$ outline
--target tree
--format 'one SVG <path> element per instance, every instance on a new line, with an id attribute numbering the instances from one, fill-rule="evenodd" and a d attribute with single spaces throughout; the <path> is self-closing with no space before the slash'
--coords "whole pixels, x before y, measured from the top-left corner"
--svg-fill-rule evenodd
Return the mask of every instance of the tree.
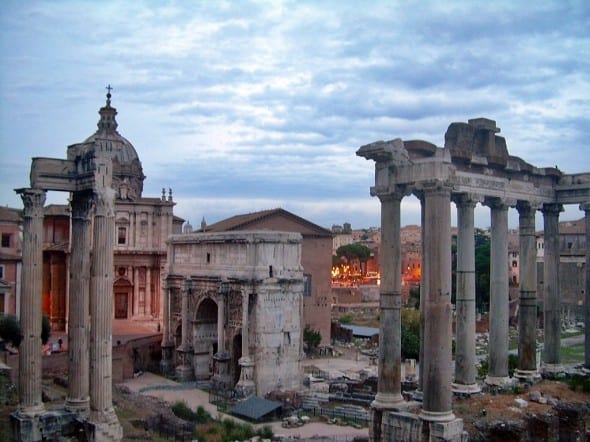
<path id="1" fill-rule="evenodd" d="M 22 339 L 20 323 L 16 317 L 12 315 L 0 315 L 0 338 L 6 342 L 11 344 L 15 347 L 19 347 Z M 42 319 L 41 340 L 43 345 L 47 343 L 49 339 L 51 330 L 49 318 L 45 315 L 43 315 Z"/>
<path id="2" fill-rule="evenodd" d="M 350 244 L 339 247 L 336 251 L 336 255 L 340 258 L 345 258 L 349 264 L 355 261 L 358 261 L 362 276 L 366 275 L 366 262 L 370 259 L 372 252 L 370 248 L 362 244 L 358 243 L 353 243 L 355 244 Z"/>
<path id="3" fill-rule="evenodd" d="M 321 334 L 318 332 L 312 329 L 307 325 L 304 330 L 303 336 L 303 340 L 306 347 L 310 350 L 317 348 L 321 341 Z"/>
<path id="4" fill-rule="evenodd" d="M 0 338 L 15 347 L 19 346 L 22 338 L 21 333 L 20 325 L 18 320 L 15 316 L 11 315 L 0 315 Z"/>
<path id="5" fill-rule="evenodd" d="M 419 359 L 420 343 L 420 314 L 419 310 L 405 308 L 401 310 L 401 346 L 402 358 L 407 359 L 409 358 L 414 359 Z"/>
<path id="6" fill-rule="evenodd" d="M 489 236 L 481 229 L 475 229 L 475 272 L 476 278 L 475 282 L 476 288 L 476 306 L 479 311 L 486 310 L 489 305 L 490 275 L 490 253 L 491 249 Z"/>

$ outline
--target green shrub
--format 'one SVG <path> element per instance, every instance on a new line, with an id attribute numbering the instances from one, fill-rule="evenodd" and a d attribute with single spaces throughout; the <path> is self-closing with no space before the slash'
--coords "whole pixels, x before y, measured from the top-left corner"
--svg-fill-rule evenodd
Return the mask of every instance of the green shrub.
<path id="1" fill-rule="evenodd" d="M 306 326 L 303 333 L 303 341 L 305 345 L 306 345 L 308 349 L 313 349 L 317 347 L 320 343 L 322 338 L 319 332 L 313 330 L 307 326 Z"/>
<path id="2" fill-rule="evenodd" d="M 19 346 L 22 338 L 20 326 L 18 319 L 12 315 L 0 315 L 0 336 L 6 343 L 10 343 L 15 347 Z"/>
<path id="3" fill-rule="evenodd" d="M 352 314 L 345 314 L 338 319 L 338 322 L 341 324 L 351 324 L 353 319 L 353 318 Z"/>
<path id="4" fill-rule="evenodd" d="M 274 435 L 273 431 L 271 427 L 267 425 L 265 425 L 265 426 L 258 430 L 257 434 L 262 439 L 273 439 Z"/>

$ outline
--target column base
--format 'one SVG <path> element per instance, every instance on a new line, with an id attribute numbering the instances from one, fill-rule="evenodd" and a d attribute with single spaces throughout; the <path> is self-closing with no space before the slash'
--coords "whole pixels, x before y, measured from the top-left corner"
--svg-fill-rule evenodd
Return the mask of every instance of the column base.
<path id="1" fill-rule="evenodd" d="M 90 406 L 89 398 L 82 399 L 78 399 L 66 398 L 64 408 L 68 411 L 86 416 L 89 412 Z"/>
<path id="2" fill-rule="evenodd" d="M 554 379 L 565 375 L 565 370 L 562 364 L 558 363 L 559 364 L 542 363 L 541 368 L 541 373 L 544 378 Z"/>
<path id="3" fill-rule="evenodd" d="M 190 382 L 194 380 L 194 372 L 192 367 L 187 365 L 181 365 L 176 367 L 175 372 L 178 382 Z"/>
<path id="4" fill-rule="evenodd" d="M 86 436 L 87 436 L 89 442 L 119 442 L 123 437 L 123 430 L 113 409 L 105 411 L 91 411 L 89 419 L 85 423 Z"/>
<path id="5" fill-rule="evenodd" d="M 406 402 L 401 394 L 381 393 L 377 393 L 374 400 L 371 404 L 371 408 L 383 410 L 400 410 L 406 407 L 405 406 Z"/>
<path id="6" fill-rule="evenodd" d="M 468 396 L 476 394 L 481 393 L 482 390 L 480 385 L 476 383 L 470 384 L 466 384 L 452 383 L 452 392 L 457 395 L 462 396 Z"/>
<path id="7" fill-rule="evenodd" d="M 485 380 L 486 385 L 500 388 L 501 389 L 509 389 L 513 387 L 516 383 L 514 379 L 508 376 L 502 377 L 491 376 L 487 376 Z"/>
<path id="8" fill-rule="evenodd" d="M 521 382 L 529 383 L 530 384 L 534 384 L 540 382 L 542 379 L 542 377 L 538 370 L 526 370 L 516 369 L 514 372 L 514 378 Z"/>
<path id="9" fill-rule="evenodd" d="M 459 418 L 456 418 L 452 420 L 445 422 L 431 421 L 429 427 L 430 434 L 429 440 L 434 441 L 462 442 L 468 440 L 468 435 L 463 429 L 463 420 Z"/>
<path id="10" fill-rule="evenodd" d="M 450 422 L 456 420 L 456 418 L 452 411 L 453 410 L 445 411 L 441 412 L 429 411 L 423 409 L 419 415 L 422 420 L 432 422 L 437 422 L 441 423 Z M 462 419 L 461 424 L 462 426 Z"/>
<path id="11" fill-rule="evenodd" d="M 51 410 L 32 417 L 29 416 L 25 417 L 15 413 L 10 416 L 13 433 L 13 441 L 22 442 L 48 440 L 57 440 L 65 436 L 76 438 L 80 435 L 81 425 L 77 414 L 64 410 Z"/>
<path id="12" fill-rule="evenodd" d="M 20 417 L 24 419 L 31 419 L 41 415 L 45 413 L 45 408 L 42 402 L 41 404 L 29 407 L 19 408 L 16 413 Z"/>

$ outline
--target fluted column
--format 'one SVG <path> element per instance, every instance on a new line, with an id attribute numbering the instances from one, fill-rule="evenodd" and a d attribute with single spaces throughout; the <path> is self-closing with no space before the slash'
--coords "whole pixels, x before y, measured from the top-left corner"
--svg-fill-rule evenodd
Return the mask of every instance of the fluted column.
<path id="1" fill-rule="evenodd" d="M 536 286 L 537 282 L 535 220 L 535 210 L 529 202 L 519 201 L 516 206 L 519 213 L 520 273 L 518 336 L 518 364 L 514 376 L 520 379 L 533 381 L 540 376 L 537 370 L 536 350 L 537 328 L 537 301 Z"/>
<path id="2" fill-rule="evenodd" d="M 476 325 L 475 292 L 475 254 L 474 219 L 474 209 L 477 203 L 466 194 L 455 196 L 455 201 L 457 208 L 457 220 L 458 228 L 457 251 L 456 286 L 456 340 L 455 363 L 455 382 L 452 389 L 458 393 L 478 393 L 481 389 L 476 382 L 476 354 L 475 339 Z"/>
<path id="3" fill-rule="evenodd" d="M 90 277 L 91 223 L 91 213 L 93 205 L 92 195 L 74 191 L 71 202 L 72 220 L 70 272 L 69 277 L 70 283 L 68 329 L 68 394 L 65 405 L 66 409 L 82 413 L 89 412 L 89 349 L 88 342 L 90 327 L 89 307 Z"/>
<path id="4" fill-rule="evenodd" d="M 423 396 L 423 409 L 420 417 L 427 421 L 447 422 L 455 419 L 452 409 L 452 318 L 451 295 L 451 256 L 450 205 L 451 189 L 443 182 L 438 181 L 425 184 L 424 195 L 425 214 L 424 235 L 424 245 L 428 282 L 423 305 L 425 322 L 424 327 Z"/>
<path id="5" fill-rule="evenodd" d="M 44 412 L 41 378 L 42 368 L 41 341 L 42 310 L 41 306 L 42 294 L 42 272 L 43 268 L 42 255 L 43 233 L 43 210 L 46 194 L 44 190 L 30 189 L 18 189 L 24 205 L 23 222 L 21 293 L 20 304 L 20 322 L 22 338 L 19 348 L 19 376 L 18 380 L 19 394 L 18 414 L 23 417 L 34 417 Z"/>
<path id="6" fill-rule="evenodd" d="M 544 351 L 543 372 L 548 375 L 552 375 L 563 370 L 560 361 L 561 306 L 559 295 L 559 264 L 560 260 L 559 247 L 559 214 L 563 207 L 559 204 L 544 204 L 542 209 L 544 221 L 544 273 L 543 277 L 544 285 Z"/>
<path id="7" fill-rule="evenodd" d="M 186 280 L 182 291 L 181 308 L 181 344 L 177 351 L 179 361 L 179 364 L 176 368 L 176 372 L 178 379 L 184 382 L 193 380 L 194 376 L 194 372 L 192 368 L 191 360 L 191 356 L 193 353 L 193 349 L 189 341 L 189 323 L 190 319 L 189 304 L 189 297 L 191 293 L 191 280 Z"/>
<path id="8" fill-rule="evenodd" d="M 585 212 L 585 223 L 586 245 L 585 276 L 585 299 L 584 303 L 585 319 L 585 362 L 584 366 L 586 370 L 590 370 L 590 267 L 590 202 L 579 205 L 580 209 Z"/>
<path id="9" fill-rule="evenodd" d="M 239 360 L 240 370 L 240 378 L 235 387 L 236 393 L 238 396 L 244 398 L 252 396 L 255 392 L 255 385 L 253 379 L 254 363 L 251 359 L 249 353 L 249 318 L 248 314 L 249 308 L 249 295 L 245 289 L 242 294 L 242 355 Z"/>
<path id="10" fill-rule="evenodd" d="M 381 204 L 381 235 L 380 262 L 381 274 L 380 297 L 379 343 L 378 376 L 378 392 L 371 406 L 380 409 L 394 409 L 404 402 L 401 392 L 401 253 L 400 226 L 400 205 L 403 195 L 399 194 L 379 196 Z"/>
<path id="11" fill-rule="evenodd" d="M 509 341 L 509 301 L 508 250 L 508 205 L 497 199 L 492 199 L 486 203 L 491 208 L 491 231 L 490 276 L 489 347 L 489 369 L 486 383 L 503 387 L 508 386 L 510 382 L 508 367 Z"/>
<path id="12" fill-rule="evenodd" d="M 225 320 L 225 294 L 223 289 L 221 289 L 218 295 L 217 310 L 217 353 L 221 354 L 225 352 L 225 326 L 224 328 Z"/>
<path id="13" fill-rule="evenodd" d="M 113 257 L 115 238 L 114 192 L 111 188 L 98 189 L 94 196 L 95 208 L 93 231 L 93 246 L 90 297 L 91 332 L 90 337 L 90 398 L 91 420 L 97 423 L 102 423 L 117 420 L 112 404 L 112 328 L 113 306 Z"/>
<path id="14" fill-rule="evenodd" d="M 162 359 L 160 365 L 162 373 L 166 375 L 170 373 L 174 367 L 173 366 L 173 354 L 174 344 L 172 340 L 171 333 L 170 314 L 171 316 L 171 298 L 172 294 L 171 292 L 172 288 L 166 283 L 164 290 L 163 315 L 163 334 L 161 346 L 162 348 Z"/>

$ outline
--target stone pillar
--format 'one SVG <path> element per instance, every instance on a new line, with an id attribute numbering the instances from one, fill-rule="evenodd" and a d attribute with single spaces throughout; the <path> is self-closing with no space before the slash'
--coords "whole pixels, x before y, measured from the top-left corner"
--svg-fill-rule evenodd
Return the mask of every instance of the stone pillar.
<path id="1" fill-rule="evenodd" d="M 543 277 L 544 285 L 544 350 L 543 373 L 552 376 L 564 370 L 560 362 L 561 307 L 559 296 L 559 264 L 560 260 L 559 247 L 559 214 L 563 207 L 559 204 L 544 204 L 542 209 L 544 220 L 544 273 Z"/>
<path id="2" fill-rule="evenodd" d="M 171 299 L 172 295 L 171 291 L 172 289 L 167 283 L 164 289 L 163 318 L 163 335 L 161 347 L 162 347 L 162 359 L 160 365 L 161 370 L 164 375 L 168 375 L 171 374 L 173 367 L 173 355 L 174 343 L 171 337 L 171 324 L 170 320 L 171 312 Z"/>
<path id="3" fill-rule="evenodd" d="M 191 280 L 186 280 L 182 291 L 181 314 L 181 345 L 177 350 L 177 352 L 180 364 L 176 368 L 176 372 L 178 379 L 182 382 L 187 382 L 193 380 L 194 376 L 194 371 L 191 362 L 193 353 L 193 349 L 189 342 L 189 322 L 190 318 L 189 305 L 189 297 L 191 293 Z"/>
<path id="4" fill-rule="evenodd" d="M 380 297 L 379 345 L 378 376 L 378 391 L 374 401 L 371 406 L 380 409 L 393 409 L 404 402 L 401 392 L 401 253 L 400 226 L 400 206 L 402 195 L 395 194 L 379 197 L 381 204 L 381 235 L 380 262 L 381 274 Z"/>
<path id="5" fill-rule="evenodd" d="M 581 210 L 585 211 L 585 222 L 586 244 L 585 276 L 585 299 L 584 303 L 585 317 L 585 362 L 584 367 L 586 371 L 590 371 L 590 266 L 590 202 L 579 205 Z"/>
<path id="6" fill-rule="evenodd" d="M 486 384 L 502 387 L 508 387 L 511 383 L 508 370 L 509 338 L 509 301 L 508 250 L 508 205 L 497 199 L 490 199 L 487 203 L 491 210 L 491 231 L 490 276 L 489 347 L 489 368 Z"/>
<path id="7" fill-rule="evenodd" d="M 42 256 L 43 234 L 43 210 L 46 194 L 44 190 L 30 189 L 18 189 L 24 205 L 23 224 L 22 257 L 21 295 L 20 302 L 20 322 L 22 338 L 19 348 L 19 370 L 18 385 L 19 393 L 18 416 L 26 419 L 35 417 L 43 413 L 41 374 L 42 370 L 41 339 L 42 309 L 41 303 L 42 297 L 42 275 L 43 265 Z"/>
<path id="8" fill-rule="evenodd" d="M 419 197 L 421 205 L 421 274 L 419 300 L 420 300 L 420 306 L 419 310 L 420 314 L 420 338 L 418 387 L 417 392 L 413 395 L 416 400 L 422 401 L 423 397 L 423 379 L 424 343 L 424 335 L 425 313 L 424 306 L 426 294 L 428 290 L 428 264 L 425 257 L 426 250 L 425 249 L 425 203 L 424 196 L 423 194 Z"/>
<path id="9" fill-rule="evenodd" d="M 424 421 L 448 422 L 455 419 L 452 409 L 452 319 L 451 296 L 451 258 L 450 203 L 451 189 L 445 183 L 439 181 L 426 184 L 424 191 L 425 216 L 424 233 L 424 246 L 428 281 L 423 305 L 425 321 L 424 329 L 423 394 L 423 408 L 421 416 Z"/>
<path id="10" fill-rule="evenodd" d="M 537 370 L 536 351 L 537 327 L 537 305 L 536 286 L 537 282 L 535 220 L 535 210 L 529 202 L 519 201 L 516 206 L 519 213 L 520 272 L 519 310 L 518 331 L 518 365 L 514 376 L 526 382 L 534 382 L 540 379 L 540 375 Z"/>
<path id="11" fill-rule="evenodd" d="M 482 390 L 476 382 L 476 371 L 475 367 L 476 361 L 475 335 L 476 331 L 475 286 L 475 250 L 474 227 L 474 209 L 477 203 L 466 194 L 455 196 L 455 201 L 457 208 L 457 220 L 458 228 L 457 251 L 456 286 L 456 340 L 455 363 L 455 382 L 453 386 L 453 391 L 462 394 L 471 394 Z"/>
<path id="12" fill-rule="evenodd" d="M 112 332 L 113 310 L 113 269 L 114 264 L 113 260 L 115 240 L 115 224 L 114 201 L 115 191 L 109 187 L 103 187 L 96 190 L 94 199 L 95 205 L 90 295 L 90 313 L 91 317 L 90 346 L 90 412 L 89 421 L 93 426 L 93 435 L 92 440 L 120 440 L 122 436 L 122 429 L 119 424 L 112 403 Z"/>
<path id="13" fill-rule="evenodd" d="M 92 240 L 91 235 L 91 213 L 93 205 L 92 195 L 80 192 L 74 192 L 71 202 L 72 218 L 71 249 L 70 287 L 68 329 L 68 395 L 66 399 L 65 406 L 68 410 L 86 414 L 89 410 L 89 351 L 88 340 L 90 329 L 89 305 L 90 281 L 90 253 Z"/>
<path id="14" fill-rule="evenodd" d="M 256 390 L 253 378 L 254 364 L 249 355 L 249 320 L 248 316 L 249 306 L 249 295 L 245 289 L 242 294 L 242 355 L 239 361 L 240 369 L 240 378 L 235 387 L 236 393 L 238 397 L 245 398 L 249 397 L 255 394 Z"/>
<path id="15" fill-rule="evenodd" d="M 213 356 L 214 364 L 214 374 L 211 382 L 214 389 L 224 391 L 231 387 L 231 385 L 229 374 L 229 368 L 230 358 L 225 348 L 225 303 L 229 289 L 229 285 L 227 281 L 221 281 L 217 297 L 217 353 Z"/>
<path id="16" fill-rule="evenodd" d="M 144 309 L 144 313 L 148 319 L 152 319 L 152 309 L 151 311 L 152 295 L 151 290 L 152 284 L 152 280 L 151 267 L 147 266 L 146 269 L 146 281 L 145 294 Z"/>

